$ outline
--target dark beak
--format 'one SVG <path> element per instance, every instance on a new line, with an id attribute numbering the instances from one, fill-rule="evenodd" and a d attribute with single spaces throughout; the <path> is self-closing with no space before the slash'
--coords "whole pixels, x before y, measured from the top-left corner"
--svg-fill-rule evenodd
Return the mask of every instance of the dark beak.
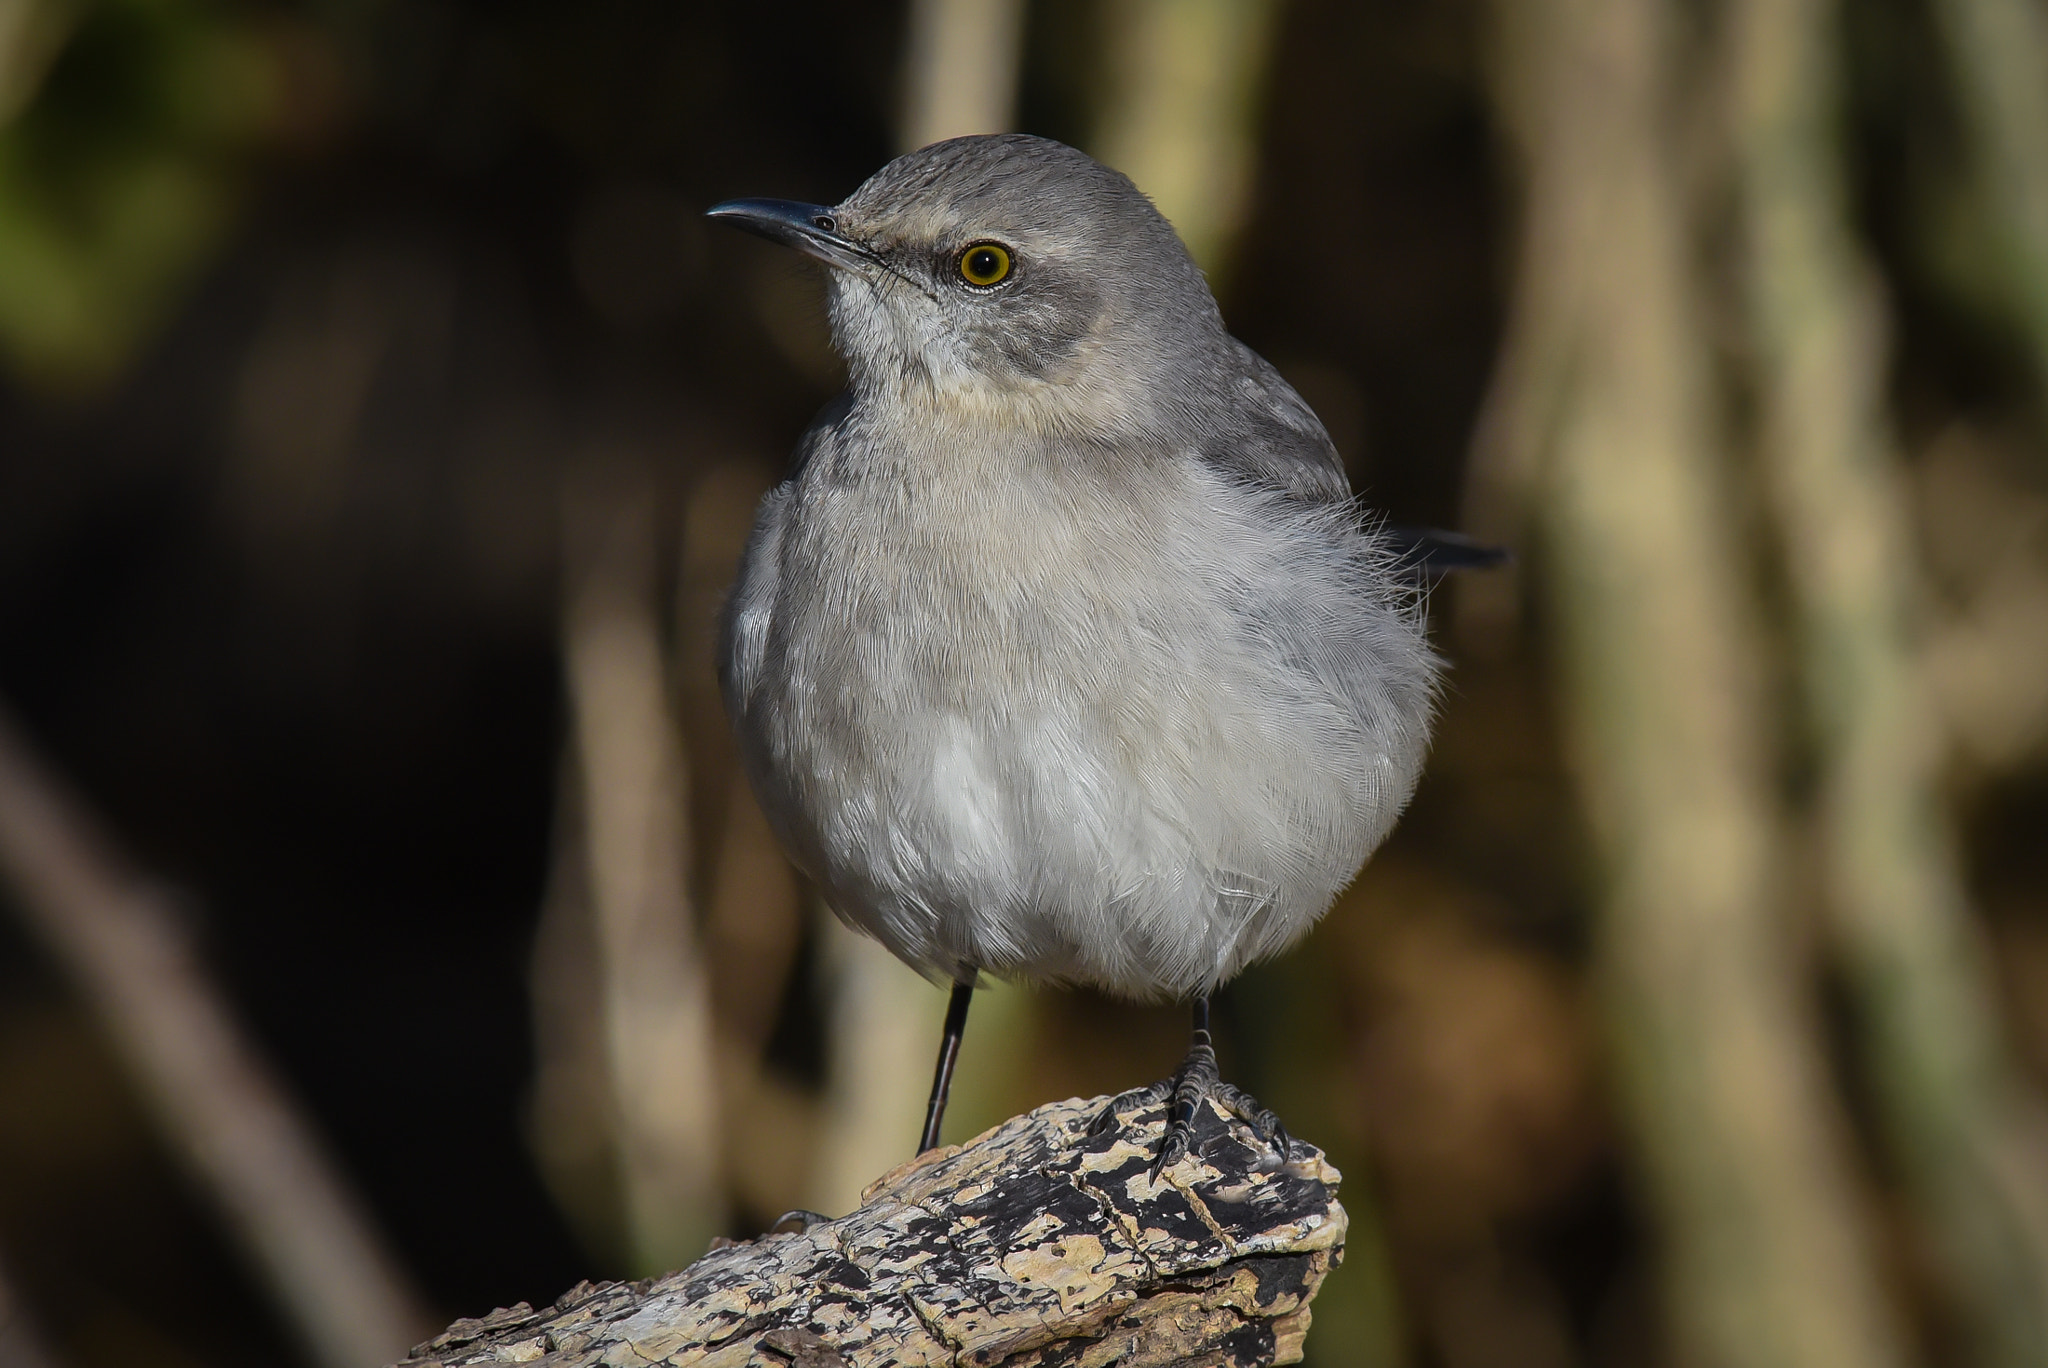
<path id="1" fill-rule="evenodd" d="M 799 202 L 769 199 L 739 199 L 717 204 L 706 215 L 775 242 L 790 246 L 837 268 L 858 268 L 874 265 L 873 254 L 839 233 L 830 207 Z"/>

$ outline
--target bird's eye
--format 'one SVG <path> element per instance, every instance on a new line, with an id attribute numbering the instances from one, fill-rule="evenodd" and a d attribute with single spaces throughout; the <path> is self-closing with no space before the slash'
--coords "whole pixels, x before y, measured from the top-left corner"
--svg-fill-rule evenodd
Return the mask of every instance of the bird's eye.
<path id="1" fill-rule="evenodd" d="M 982 288 L 991 287 L 1000 283 L 1009 276 L 1013 264 L 1010 252 L 1000 244 L 985 242 L 972 245 L 963 251 L 957 261 L 957 268 L 962 279 L 971 285 Z"/>

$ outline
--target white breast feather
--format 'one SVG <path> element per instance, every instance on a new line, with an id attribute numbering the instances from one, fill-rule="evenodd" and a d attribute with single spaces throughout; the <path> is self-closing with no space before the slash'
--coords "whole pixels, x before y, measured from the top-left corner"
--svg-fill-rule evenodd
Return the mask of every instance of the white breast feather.
<path id="1" fill-rule="evenodd" d="M 1347 510 L 1307 507 L 1241 487 L 1191 461 L 1145 496 L 1158 515 L 1138 524 L 1110 485 L 993 460 L 920 489 L 817 481 L 775 492 L 744 564 L 730 620 L 728 672 L 743 748 L 772 819 L 840 915 L 935 977 L 976 966 L 1003 976 L 1081 982 L 1132 996 L 1182 995 L 1210 987 L 1304 935 L 1383 837 L 1412 792 L 1424 753 L 1436 667 L 1412 608 Z M 781 592 L 787 565 L 813 589 L 800 602 Z"/>

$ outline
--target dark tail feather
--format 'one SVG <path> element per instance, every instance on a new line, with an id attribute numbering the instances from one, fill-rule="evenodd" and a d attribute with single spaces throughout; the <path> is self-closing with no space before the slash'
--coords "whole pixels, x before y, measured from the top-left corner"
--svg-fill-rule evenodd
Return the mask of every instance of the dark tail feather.
<path id="1" fill-rule="evenodd" d="M 1379 537 L 1395 554 L 1397 566 L 1416 580 L 1432 582 L 1453 571 L 1494 568 L 1510 561 L 1513 557 L 1506 548 L 1486 545 L 1459 534 L 1442 530 L 1387 526 L 1379 529 Z"/>

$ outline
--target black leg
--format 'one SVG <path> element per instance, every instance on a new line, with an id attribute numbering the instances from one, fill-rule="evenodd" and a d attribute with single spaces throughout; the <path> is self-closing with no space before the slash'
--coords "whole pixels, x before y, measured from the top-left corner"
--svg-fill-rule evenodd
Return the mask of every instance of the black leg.
<path id="1" fill-rule="evenodd" d="M 920 1154 L 938 1147 L 942 1120 L 947 1105 L 953 1073 L 963 1035 L 974 986 L 972 976 L 967 981 L 954 983 L 950 996 L 931 1094 L 918 1150 Z"/>
<path id="2" fill-rule="evenodd" d="M 1192 1003 L 1190 1048 L 1174 1080 L 1168 1114 L 1168 1127 L 1162 1142 L 1158 1167 L 1168 1167 L 1186 1155 L 1192 1139 L 1192 1124 L 1198 1109 L 1220 1084 L 1220 1071 L 1209 1028 L 1210 998 L 1205 994 L 1196 997 Z"/>

